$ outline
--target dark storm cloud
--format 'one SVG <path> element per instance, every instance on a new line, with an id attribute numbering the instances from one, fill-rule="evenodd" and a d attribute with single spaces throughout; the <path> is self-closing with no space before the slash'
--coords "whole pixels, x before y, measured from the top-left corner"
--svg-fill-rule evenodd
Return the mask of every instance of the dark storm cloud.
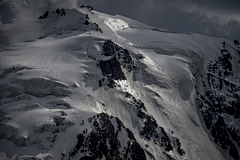
<path id="1" fill-rule="evenodd" d="M 200 7 L 209 8 L 214 10 L 218 10 L 230 12 L 236 12 L 240 13 L 239 12 L 240 5 L 239 0 L 198 0 L 193 2 Z"/>
<path id="2" fill-rule="evenodd" d="M 153 26 L 166 29 L 177 32 L 193 32 L 216 37 L 224 37 L 232 40 L 235 39 L 240 39 L 240 11 L 239 13 L 240 4 L 240 0 L 211 0 L 213 1 L 205 0 L 197 0 L 193 1 L 189 0 L 40 0 L 3 0 L 0 5 L 0 19 L 2 23 L 5 23 L 22 19 L 33 19 L 37 18 L 47 10 L 54 10 L 57 8 L 71 8 L 78 7 L 82 5 L 89 5 L 93 6 L 95 10 L 109 14 L 115 15 L 117 14 L 125 16 L 147 24 Z"/>

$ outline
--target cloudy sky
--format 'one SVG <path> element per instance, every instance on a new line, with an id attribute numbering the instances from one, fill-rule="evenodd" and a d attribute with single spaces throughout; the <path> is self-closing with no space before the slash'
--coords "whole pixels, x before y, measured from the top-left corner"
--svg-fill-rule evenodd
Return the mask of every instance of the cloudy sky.
<path id="1" fill-rule="evenodd" d="M 215 37 L 223 37 L 232 40 L 236 39 L 240 41 L 240 0 L 0 0 L 0 23 L 2 24 L 25 19 L 36 19 L 46 11 L 52 11 L 58 8 L 75 8 L 84 5 L 91 5 L 95 10 L 114 15 L 119 14 L 136 20 L 155 27 L 162 28 L 177 32 L 191 32 L 203 34 Z"/>

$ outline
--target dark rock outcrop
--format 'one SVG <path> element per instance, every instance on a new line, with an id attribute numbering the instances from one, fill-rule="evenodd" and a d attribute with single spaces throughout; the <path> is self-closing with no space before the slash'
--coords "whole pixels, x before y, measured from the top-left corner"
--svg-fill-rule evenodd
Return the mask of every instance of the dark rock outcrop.
<path id="1" fill-rule="evenodd" d="M 111 41 L 112 40 L 108 40 L 106 41 L 105 42 L 103 48 L 102 47 L 103 53 L 101 53 L 105 56 L 115 56 L 116 58 L 119 62 L 121 66 L 129 72 L 133 71 L 135 67 L 136 68 L 138 67 L 134 66 L 134 62 L 129 53 L 128 50 L 127 50 Z"/>
<path id="2" fill-rule="evenodd" d="M 154 143 L 154 144 L 164 148 L 166 152 L 173 151 L 173 147 L 170 138 L 163 128 L 158 125 L 154 117 L 148 113 L 144 104 L 141 100 L 137 100 L 134 96 L 129 93 L 126 93 L 126 98 L 132 106 L 136 107 L 134 108 L 133 109 L 137 111 L 137 116 L 139 119 L 139 121 L 143 122 L 144 125 L 140 129 L 140 135 L 144 137 L 144 138 L 148 140 L 152 140 Z M 178 138 L 174 137 L 172 138 L 175 139 L 177 144 L 177 151 L 180 156 L 182 156 L 186 153 L 185 152 L 181 147 L 181 144 Z"/>
<path id="3" fill-rule="evenodd" d="M 49 11 L 47 11 L 43 14 L 45 15 L 40 16 L 39 19 L 44 19 L 48 17 L 49 15 Z"/>
<path id="4" fill-rule="evenodd" d="M 86 8 L 90 11 L 94 10 L 92 6 L 85 6 L 83 5 L 79 8 Z"/>
<path id="5" fill-rule="evenodd" d="M 134 62 L 129 53 L 127 50 L 116 44 L 110 40 L 106 40 L 104 44 L 102 50 L 103 50 L 102 55 L 112 58 L 105 60 L 100 60 L 98 63 L 98 65 L 102 71 L 103 77 L 105 77 L 99 80 L 99 85 L 100 87 L 106 85 L 111 88 L 112 88 L 116 85 L 115 84 L 114 80 L 126 80 L 126 78 L 123 71 L 122 72 L 122 68 L 127 70 L 127 72 L 133 72 L 131 71 L 138 69 L 136 68 L 138 67 L 134 66 Z"/>
<path id="6" fill-rule="evenodd" d="M 43 14 L 45 15 L 40 16 L 39 19 L 44 19 L 48 18 L 50 14 L 52 14 L 56 13 L 58 15 L 62 16 L 66 15 L 66 13 L 65 9 L 56 9 L 58 10 L 51 12 L 47 11 Z"/>
<path id="7" fill-rule="evenodd" d="M 201 92 L 197 87 L 196 89 L 198 106 L 202 117 L 205 123 L 207 129 L 211 134 L 216 145 L 217 145 L 228 155 L 237 160 L 239 159 L 239 152 L 237 148 L 240 144 L 240 137 L 239 135 L 240 131 L 238 128 L 238 124 L 228 123 L 227 117 L 231 117 L 231 119 L 236 119 L 233 121 L 239 121 L 240 109 L 240 86 L 236 83 L 231 82 L 227 79 L 235 79 L 234 75 L 235 75 L 233 68 L 233 61 L 231 56 L 227 48 L 225 43 L 222 44 L 224 49 L 220 50 L 222 56 L 217 57 L 215 60 L 210 62 L 207 68 L 208 72 L 201 75 L 201 86 L 203 89 Z"/>
<path id="8" fill-rule="evenodd" d="M 110 59 L 105 61 L 101 61 L 99 62 L 99 66 L 101 69 L 103 73 L 103 76 L 109 77 L 114 80 L 126 80 L 126 76 L 125 78 L 123 71 L 122 73 L 121 67 L 119 61 L 117 61 L 116 57 L 114 57 Z"/>
<path id="9" fill-rule="evenodd" d="M 102 113 L 95 116 L 89 118 L 89 123 L 91 123 L 93 128 L 91 131 L 85 130 L 77 136 L 77 143 L 74 148 L 70 151 L 69 155 L 69 159 L 75 159 L 77 155 L 77 157 L 82 160 L 87 159 L 102 159 L 103 157 L 108 160 L 115 159 L 122 160 L 126 159 L 139 160 L 145 160 L 146 158 L 145 152 L 137 142 L 133 134 L 129 129 L 124 127 L 123 123 L 117 118 L 111 117 L 104 113 Z"/>

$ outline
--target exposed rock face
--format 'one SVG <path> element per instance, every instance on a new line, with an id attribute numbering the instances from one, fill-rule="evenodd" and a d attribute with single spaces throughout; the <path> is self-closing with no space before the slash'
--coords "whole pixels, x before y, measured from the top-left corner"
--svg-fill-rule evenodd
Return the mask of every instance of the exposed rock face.
<path id="1" fill-rule="evenodd" d="M 93 129 L 90 131 L 86 130 L 82 133 L 77 136 L 77 143 L 75 147 L 71 151 L 69 154 L 69 159 L 82 159 L 80 160 L 89 159 L 117 159 L 121 160 L 126 159 L 138 160 L 142 160 L 146 159 L 144 151 L 141 147 L 136 141 L 132 132 L 127 128 L 125 128 L 121 121 L 117 118 L 111 117 L 104 113 L 89 118 L 89 121 L 92 125 Z"/>
<path id="2" fill-rule="evenodd" d="M 86 8 L 90 11 L 94 10 L 92 6 L 85 6 L 83 5 L 79 8 Z"/>
<path id="3" fill-rule="evenodd" d="M 119 62 L 121 66 L 129 72 L 130 72 L 135 69 L 138 69 L 136 68 L 138 67 L 134 66 L 134 62 L 129 53 L 129 51 L 116 44 L 110 40 L 106 40 L 108 41 L 105 41 L 103 48 L 102 47 L 103 52 L 102 54 L 106 56 L 112 56 L 116 57 L 116 58 Z"/>
<path id="4" fill-rule="evenodd" d="M 43 16 L 40 16 L 39 19 L 44 19 L 48 17 L 49 13 L 49 11 L 46 11 Z"/>
<path id="5" fill-rule="evenodd" d="M 62 10 L 57 9 L 56 12 L 58 14 L 62 16 L 67 14 L 66 13 L 64 9 L 60 9 Z"/>
<path id="6" fill-rule="evenodd" d="M 136 71 L 137 67 L 135 65 L 134 67 L 134 62 L 129 53 L 127 50 L 116 44 L 110 40 L 106 40 L 102 49 L 103 51 L 102 55 L 107 56 L 107 57 L 111 56 L 111 58 L 106 60 L 100 60 L 98 64 L 102 71 L 104 78 L 100 79 L 99 81 L 99 85 L 100 87 L 106 84 L 108 87 L 112 88 L 116 85 L 115 84 L 114 80 L 126 80 L 126 78 L 122 70 L 122 68 L 127 70 L 127 72 L 131 72 L 135 69 Z"/>
<path id="7" fill-rule="evenodd" d="M 57 9 L 57 10 L 52 12 L 52 13 L 48 11 L 45 12 L 44 15 L 40 16 L 39 19 L 43 19 L 48 18 L 50 14 L 55 14 L 56 13 L 58 15 L 62 16 L 66 15 L 66 13 L 65 9 Z"/>
<path id="8" fill-rule="evenodd" d="M 125 77 L 123 72 L 122 72 L 120 64 L 117 60 L 116 57 L 113 57 L 112 59 L 104 61 L 100 61 L 99 65 L 101 69 L 103 72 L 103 76 L 105 76 L 109 77 L 114 80 L 126 80 L 126 77 Z"/>
<path id="9" fill-rule="evenodd" d="M 207 128 L 213 137 L 214 142 L 219 147 L 228 155 L 237 160 L 239 157 L 240 152 L 237 149 L 240 144 L 240 138 L 239 134 L 240 132 L 239 128 L 240 108 L 240 87 L 238 83 L 234 83 L 228 79 L 236 79 L 233 69 L 233 62 L 232 57 L 229 52 L 226 48 L 223 42 L 223 49 L 220 51 L 222 55 L 209 63 L 207 70 L 209 72 L 201 74 L 201 85 L 204 89 L 203 91 L 199 91 L 196 87 L 197 95 L 197 99 L 200 112 L 203 119 Z"/>
<path id="10" fill-rule="evenodd" d="M 140 135 L 144 137 L 144 138 L 148 140 L 152 140 L 154 143 L 154 144 L 164 148 L 164 150 L 168 152 L 173 150 L 172 142 L 171 142 L 170 138 L 163 128 L 157 125 L 155 118 L 147 112 L 146 108 L 141 100 L 138 100 L 133 96 L 129 93 L 126 93 L 126 98 L 129 102 L 133 108 L 129 108 L 129 110 L 137 110 L 136 111 L 137 117 L 139 118 L 138 123 L 143 123 L 143 126 L 144 127 L 140 128 Z M 185 152 L 181 147 L 181 144 L 178 138 L 174 137 L 176 138 L 173 137 L 173 141 L 175 139 L 177 146 L 177 151 L 180 156 L 182 156 L 186 153 Z M 134 113 L 134 111 L 132 112 L 129 113 Z"/>

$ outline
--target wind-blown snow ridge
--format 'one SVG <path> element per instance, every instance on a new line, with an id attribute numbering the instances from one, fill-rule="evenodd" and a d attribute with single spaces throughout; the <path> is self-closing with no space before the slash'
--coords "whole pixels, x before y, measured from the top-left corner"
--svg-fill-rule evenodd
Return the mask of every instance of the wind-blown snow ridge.
<path id="1" fill-rule="evenodd" d="M 99 159 L 174 160 L 190 160 L 195 159 L 208 160 L 239 159 L 239 109 L 240 55 L 239 44 L 220 38 L 213 38 L 192 33 L 188 34 L 174 33 L 152 27 L 122 16 L 112 16 L 95 11 L 91 6 L 83 7 L 70 10 L 60 10 L 45 13 L 39 20 L 19 22 L 15 24 L 6 24 L 0 26 L 0 141 L 0 159 L 45 159 Z"/>

